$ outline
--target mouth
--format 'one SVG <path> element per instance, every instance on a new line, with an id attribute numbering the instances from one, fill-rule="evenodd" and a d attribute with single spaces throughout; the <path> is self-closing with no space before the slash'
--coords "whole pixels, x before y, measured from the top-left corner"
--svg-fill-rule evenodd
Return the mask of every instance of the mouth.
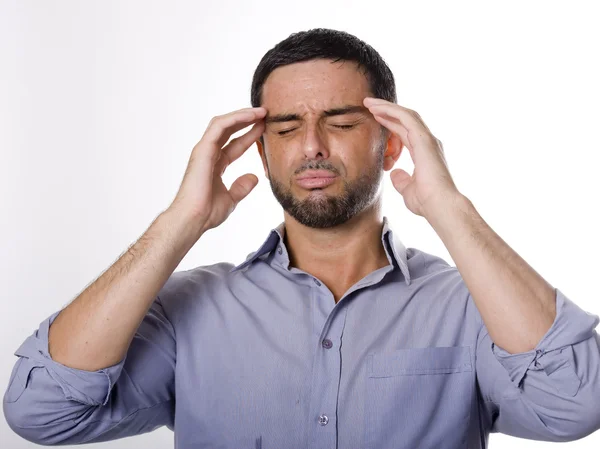
<path id="1" fill-rule="evenodd" d="M 305 172 L 300 176 L 296 179 L 296 183 L 301 187 L 307 189 L 324 188 L 332 184 L 336 181 L 337 177 L 336 175 L 329 171 L 323 170 L 310 170 Z"/>
<path id="2" fill-rule="evenodd" d="M 334 183 L 337 177 L 314 177 L 312 178 L 305 178 L 297 180 L 297 184 L 302 187 L 306 189 L 323 188 L 328 186 Z"/>

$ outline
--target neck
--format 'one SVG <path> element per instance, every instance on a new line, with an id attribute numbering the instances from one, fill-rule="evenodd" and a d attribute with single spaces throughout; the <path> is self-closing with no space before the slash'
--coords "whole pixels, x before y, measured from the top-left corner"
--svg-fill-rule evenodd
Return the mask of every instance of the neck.
<path id="1" fill-rule="evenodd" d="M 389 265 L 385 250 L 381 241 L 383 225 L 383 220 L 379 203 L 370 209 L 364 211 L 341 225 L 330 228 L 311 228 L 300 224 L 285 212 L 285 242 L 290 258 L 290 267 L 295 267 L 321 279 L 335 293 L 344 292 L 355 283 L 374 270 Z"/>

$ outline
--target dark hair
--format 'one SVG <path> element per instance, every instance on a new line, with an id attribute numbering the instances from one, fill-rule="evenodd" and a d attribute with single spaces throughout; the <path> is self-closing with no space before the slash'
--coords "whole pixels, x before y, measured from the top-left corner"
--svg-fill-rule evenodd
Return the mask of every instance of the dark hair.
<path id="1" fill-rule="evenodd" d="M 381 98 L 391 102 L 397 102 L 394 77 L 388 66 L 378 52 L 368 44 L 347 32 L 323 28 L 316 28 L 311 30 L 294 33 L 276 45 L 263 56 L 254 73 L 251 86 L 251 107 L 259 107 L 261 104 L 262 88 L 269 74 L 276 68 L 294 63 L 317 59 L 329 59 L 333 62 L 344 61 L 352 61 L 356 62 L 367 78 L 372 95 L 377 98 Z M 260 141 L 264 146 L 264 141 L 261 135 Z"/>

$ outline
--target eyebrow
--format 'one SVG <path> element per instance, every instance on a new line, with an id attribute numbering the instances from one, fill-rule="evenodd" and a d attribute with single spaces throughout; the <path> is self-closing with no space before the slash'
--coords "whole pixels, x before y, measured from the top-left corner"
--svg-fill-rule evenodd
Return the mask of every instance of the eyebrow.
<path id="1" fill-rule="evenodd" d="M 347 105 L 337 108 L 335 108 L 323 111 L 320 117 L 328 117 L 348 114 L 355 113 L 364 113 L 369 110 L 365 106 L 357 105 Z M 302 116 L 296 113 L 289 113 L 287 114 L 268 115 L 265 119 L 265 124 L 272 123 L 278 123 L 292 121 L 298 121 L 302 119 Z"/>

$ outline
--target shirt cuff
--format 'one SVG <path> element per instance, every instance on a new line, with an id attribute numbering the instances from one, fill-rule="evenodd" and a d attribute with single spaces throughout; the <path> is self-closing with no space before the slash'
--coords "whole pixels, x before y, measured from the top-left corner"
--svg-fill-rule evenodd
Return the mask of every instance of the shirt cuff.
<path id="1" fill-rule="evenodd" d="M 125 362 L 126 356 L 118 363 L 112 366 L 95 371 L 89 371 L 68 367 L 52 359 L 48 350 L 48 337 L 49 327 L 61 311 L 54 313 L 40 323 L 39 328 L 23 342 L 14 354 L 18 356 L 26 357 L 44 366 L 52 378 L 58 383 L 67 399 L 94 406 L 99 405 L 104 405 L 110 400 L 110 393 L 120 374 Z"/>
<path id="2" fill-rule="evenodd" d="M 555 288 L 556 307 L 557 313 L 552 325 L 533 350 L 527 352 L 511 354 L 492 342 L 491 349 L 496 358 L 507 371 L 512 382 L 519 388 L 528 370 L 543 370 L 559 392 L 573 397 L 578 391 L 581 381 L 575 371 L 573 351 L 572 345 L 590 338 L 594 335 L 594 330 L 600 321 L 600 317 L 583 310 L 563 294 L 559 289 Z"/>

